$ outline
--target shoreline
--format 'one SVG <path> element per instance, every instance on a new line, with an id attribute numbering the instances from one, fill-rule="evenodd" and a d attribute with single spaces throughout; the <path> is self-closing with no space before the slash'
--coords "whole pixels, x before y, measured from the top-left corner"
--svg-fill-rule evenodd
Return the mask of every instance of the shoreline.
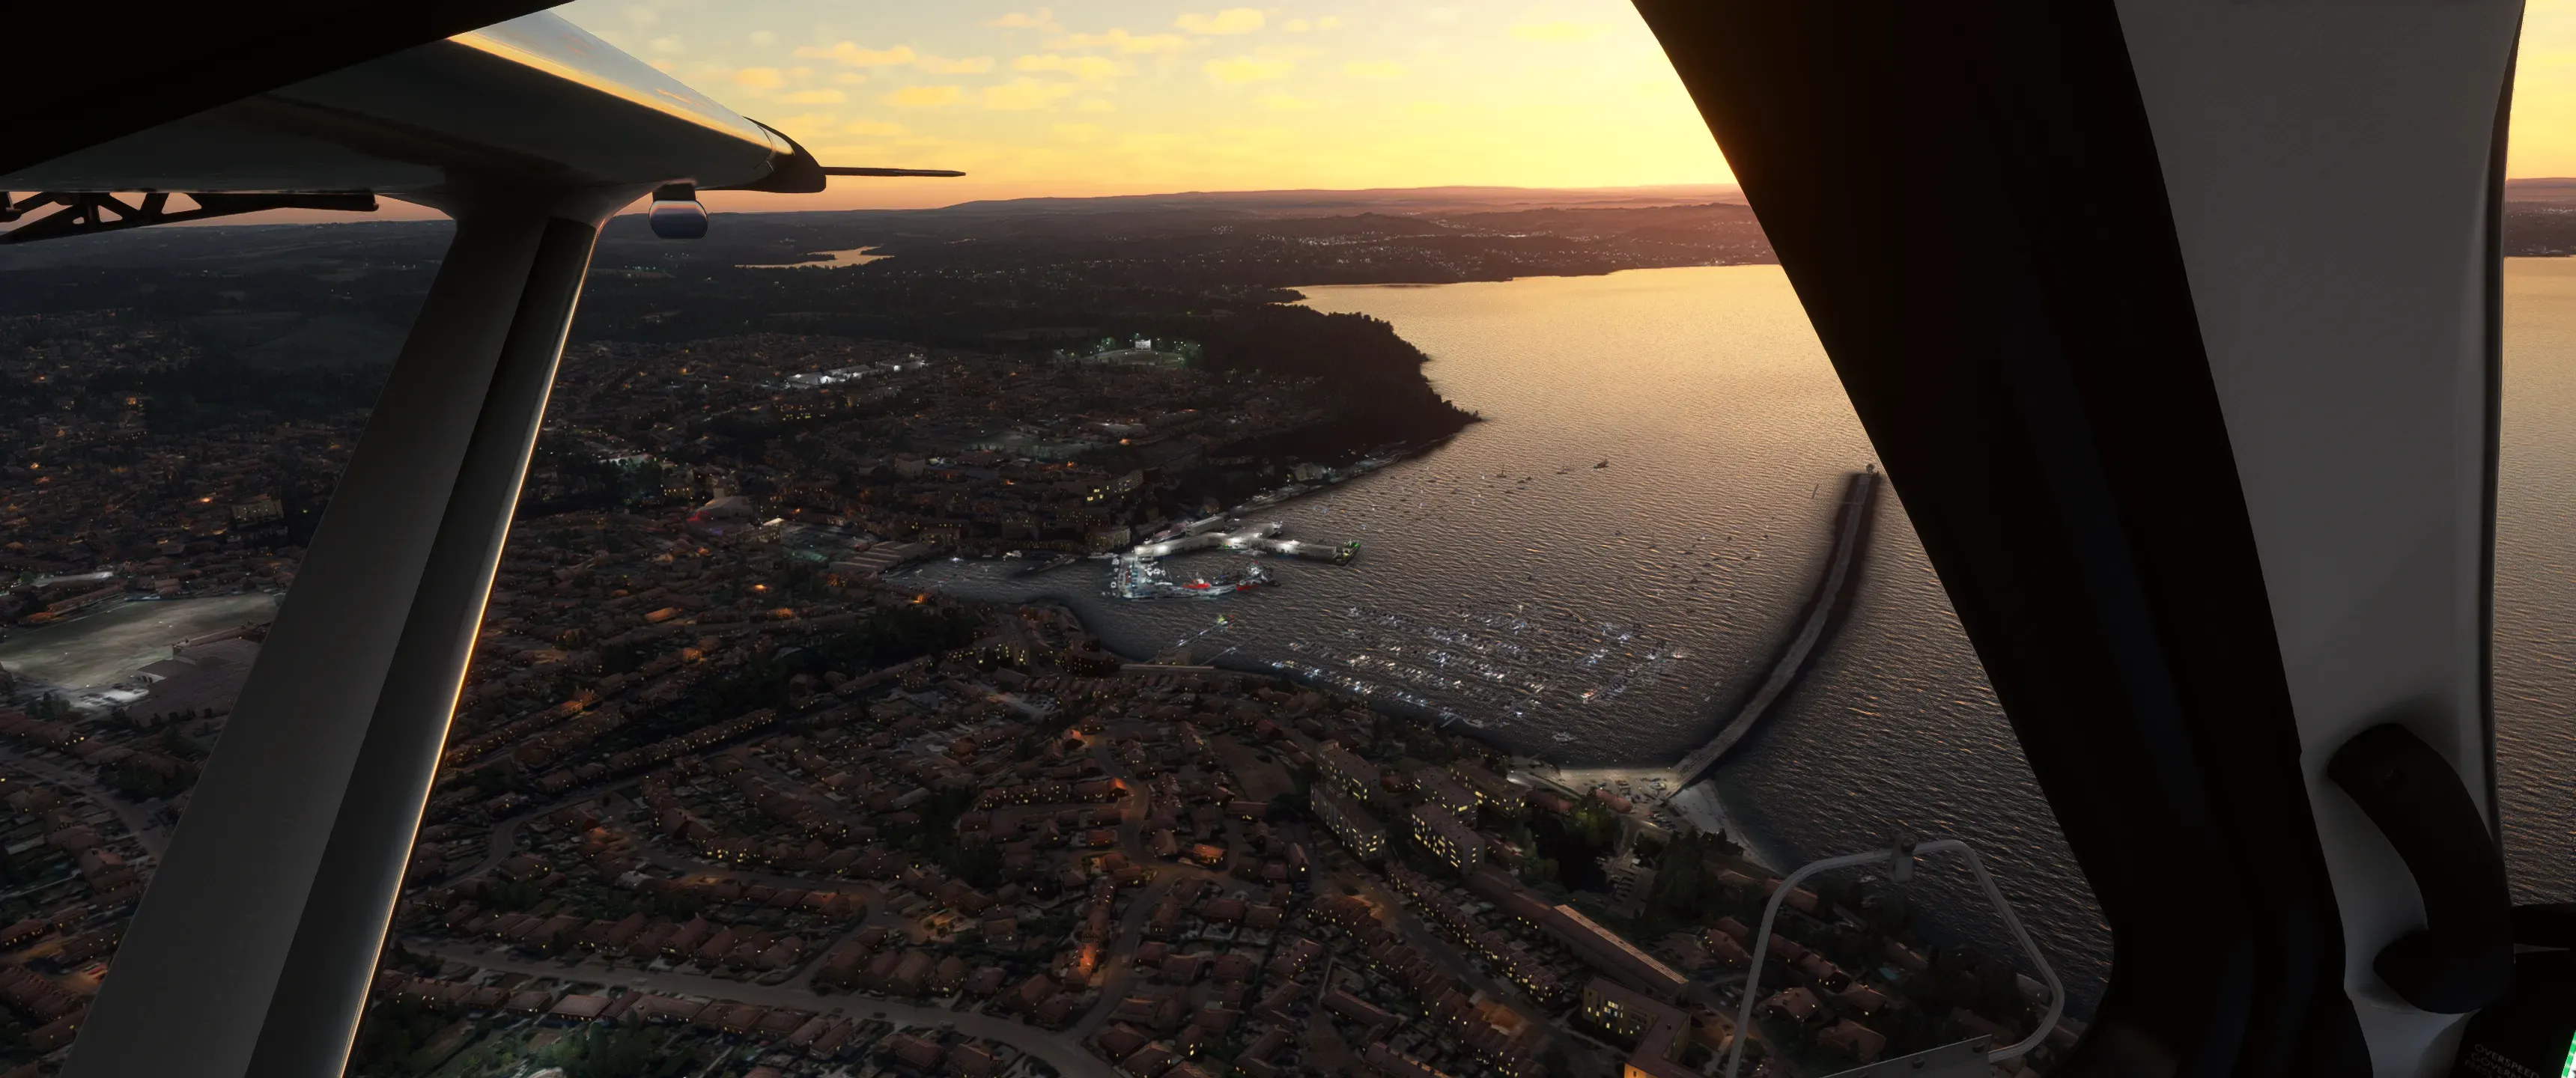
<path id="1" fill-rule="evenodd" d="M 1273 509 L 1317 495 L 1344 488 L 1350 484 L 1440 447 L 1457 437 L 1459 431 L 1453 431 L 1423 441 L 1388 449 L 1360 449 L 1343 468 L 1381 454 L 1386 457 L 1382 462 L 1369 468 L 1340 478 L 1308 485 L 1297 493 L 1273 497 L 1268 501 L 1255 501 L 1285 487 L 1261 491 L 1235 506 L 1222 510 L 1220 515 L 1232 517 L 1251 512 Z M 1165 522 L 1164 530 L 1192 523 L 1184 520 Z M 1471 419 L 1468 425 L 1472 425 L 1482 419 Z"/>
<path id="2" fill-rule="evenodd" d="M 1585 273 L 1556 273 L 1528 274 L 1499 277 L 1477 277 L 1446 281 L 1333 282 L 1280 285 L 1275 287 L 1301 294 L 1298 299 L 1288 302 L 1301 305 L 1311 299 L 1302 294 L 1305 289 L 1348 288 L 1428 289 L 1463 284 L 1507 283 L 1528 280 L 1565 279 L 1583 279 L 1612 276 L 1621 273 L 1660 270 L 1706 268 L 1731 268 L 1745 266 L 1779 266 L 1779 261 L 1774 257 L 1766 260 L 1726 261 L 1660 265 L 1625 266 Z"/>
<path id="3" fill-rule="evenodd" d="M 1871 468 L 1846 474 L 1846 493 L 1828 522 L 1827 572 L 1788 621 L 1793 631 L 1773 652 L 1767 680 L 1712 737 L 1670 761 L 1569 766 L 1538 752 L 1516 752 L 1472 725 L 1455 733 L 1531 769 L 1543 768 L 1579 783 L 1610 786 L 1632 799 L 1650 822 L 1666 828 L 1681 823 L 1731 839 L 1745 851 L 1745 859 L 1778 872 L 1789 860 L 1780 852 L 1780 836 L 1756 833 L 1728 811 L 1714 771 L 1732 749 L 1751 737 L 1761 720 L 1779 709 L 1847 621 L 1863 573 L 1860 565 L 1873 538 L 1880 476 Z M 1432 708 L 1348 690 L 1320 672 L 1310 673 L 1285 663 L 1236 658 L 1231 650 L 1196 664 L 1236 674 L 1267 677 L 1358 705 L 1374 713 L 1423 723 L 1444 734 L 1449 727 Z M 1110 642 L 1098 625 L 1071 602 L 1058 601 L 1105 646 Z M 1152 663 L 1155 656 L 1134 657 L 1113 647 L 1112 652 L 1133 663 Z"/>
<path id="4" fill-rule="evenodd" d="M 1788 621 L 1797 627 L 1813 620 L 1819 604 L 1827 607 L 1822 627 L 1799 658 L 1795 677 L 1751 716 L 1757 720 L 1777 708 L 1831 642 L 1849 616 L 1851 602 L 1859 587 L 1862 552 L 1873 540 L 1878 477 L 1860 501 L 1859 519 L 1854 523 L 1849 494 L 1829 520 L 1829 568 L 1839 560 L 1848 564 L 1839 581 L 1822 579 Z M 1284 662 L 1267 662 L 1237 657 L 1232 649 L 1192 664 L 1233 673 L 1271 677 L 1354 703 L 1390 717 L 1420 721 L 1442 731 L 1457 723 L 1442 723 L 1436 710 L 1398 700 L 1352 692 L 1333 683 L 1329 677 L 1308 675 Z M 1093 636 L 1124 662 L 1153 665 L 1168 652 L 1139 653 L 1116 645 L 1098 620 L 1085 614 L 1078 603 L 1061 589 L 1052 589 L 1016 603 L 1000 600 L 972 600 L 1013 605 L 1048 603 L 1062 606 Z M 1247 502 L 1226 511 L 1228 517 L 1250 510 L 1271 508 L 1336 489 L 1452 440 L 1454 433 L 1416 446 L 1376 469 L 1257 506 Z M 1667 760 L 1570 765 L 1577 771 L 1628 772 L 1671 776 L 1702 748 L 1694 746 Z M 1555 767 L 1566 767 L 1539 751 L 1517 752 L 1476 726 L 1457 733 L 1502 754 Z M 1794 631 L 1773 652 L 1763 669 L 1773 670 L 1789 656 L 1801 634 Z M 1712 780 L 1672 783 L 1671 792 L 1654 799 L 1666 804 L 1690 788 Z M 1747 717 L 1741 714 L 1720 724 L 1718 734 Z M 1850 472 L 1845 482 L 1856 485 L 1867 472 Z M 1698 770 L 1709 771 L 1722 761 L 1713 758 Z M 1737 744 L 1751 736 L 1749 728 L 1738 732 Z M 997 556 L 972 559 L 979 562 L 997 562 L 1005 559 Z M 1710 739 L 1702 736 L 1694 745 L 1704 747 Z M 1856 523 L 1852 534 L 1846 539 L 1845 529 Z"/>

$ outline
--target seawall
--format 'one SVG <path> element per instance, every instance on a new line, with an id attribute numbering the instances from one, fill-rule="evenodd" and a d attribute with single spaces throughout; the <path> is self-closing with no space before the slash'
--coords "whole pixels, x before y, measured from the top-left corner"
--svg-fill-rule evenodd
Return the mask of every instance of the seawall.
<path id="1" fill-rule="evenodd" d="M 1825 573 L 1803 611 L 1796 631 L 1779 653 L 1766 680 L 1738 711 L 1712 738 L 1673 767 L 1677 786 L 1687 787 L 1696 782 L 1746 738 L 1794 686 L 1837 621 L 1851 590 L 1858 558 L 1870 534 L 1868 524 L 1881 478 L 1873 468 L 1848 475 L 1832 532 Z"/>

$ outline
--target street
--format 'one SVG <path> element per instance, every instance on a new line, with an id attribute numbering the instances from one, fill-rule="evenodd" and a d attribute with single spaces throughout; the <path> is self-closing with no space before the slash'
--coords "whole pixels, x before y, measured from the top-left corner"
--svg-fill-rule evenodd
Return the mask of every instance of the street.
<path id="1" fill-rule="evenodd" d="M 406 943 L 410 950 L 484 968 L 533 976 L 614 983 L 658 994 L 696 997 L 851 1016 L 879 1017 L 925 1027 L 951 1026 L 963 1035 L 1007 1043 L 1047 1062 L 1068 1078 L 1119 1078 L 1111 1066 L 1084 1050 L 1071 1032 L 1048 1032 L 997 1016 L 858 996 L 824 996 L 812 990 L 806 977 L 790 984 L 767 986 L 675 971 L 656 972 L 590 959 L 570 962 L 529 959 L 510 954 L 506 948 L 487 948 L 447 942 Z"/>

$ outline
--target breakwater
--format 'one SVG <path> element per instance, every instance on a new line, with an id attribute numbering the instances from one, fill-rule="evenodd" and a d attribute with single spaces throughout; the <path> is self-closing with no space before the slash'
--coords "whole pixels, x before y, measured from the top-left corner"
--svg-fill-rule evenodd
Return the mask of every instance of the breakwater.
<path id="1" fill-rule="evenodd" d="M 1800 617 L 1797 630 L 1778 655 L 1766 680 L 1718 732 L 1674 766 L 1676 785 L 1690 788 L 1742 741 L 1794 686 L 1828 634 L 1849 594 L 1857 556 L 1865 546 L 1869 530 L 1867 526 L 1881 477 L 1872 466 L 1848 475 L 1831 534 L 1832 539 L 1825 572 Z"/>

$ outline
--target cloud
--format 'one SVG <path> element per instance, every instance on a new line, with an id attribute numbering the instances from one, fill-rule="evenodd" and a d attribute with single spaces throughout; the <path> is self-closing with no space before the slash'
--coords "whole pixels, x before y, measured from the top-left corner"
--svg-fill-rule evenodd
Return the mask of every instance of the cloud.
<path id="1" fill-rule="evenodd" d="M 1320 30 L 1328 30 L 1337 29 L 1343 26 L 1343 20 L 1336 16 L 1328 16 L 1319 17 L 1315 22 L 1315 27 Z"/>
<path id="2" fill-rule="evenodd" d="M 1250 8 L 1229 8 L 1212 15 L 1185 13 L 1176 18 L 1175 28 L 1191 33 L 1206 35 L 1223 35 L 1249 33 L 1261 29 L 1266 22 L 1262 11 Z"/>
<path id="3" fill-rule="evenodd" d="M 784 95 L 778 99 L 781 103 L 794 104 L 837 104 L 846 102 L 847 98 L 842 91 L 835 89 L 816 89 L 796 92 Z"/>
<path id="4" fill-rule="evenodd" d="M 1602 24 L 1560 21 L 1518 23 L 1511 27 L 1510 34 L 1515 40 L 1556 43 L 1584 41 L 1599 37 L 1609 32 L 1609 27 Z"/>
<path id="5" fill-rule="evenodd" d="M 1125 67 L 1116 61 L 1101 56 L 1066 56 L 1055 54 L 1039 54 L 1019 56 L 1012 65 L 1015 70 L 1030 72 L 1056 72 L 1068 74 L 1087 80 L 1098 80 L 1110 78 L 1122 73 Z"/>
<path id="6" fill-rule="evenodd" d="M 858 120 L 840 129 L 845 134 L 864 136 L 895 137 L 909 134 L 909 129 L 902 125 L 889 122 L 872 120 Z"/>
<path id="7" fill-rule="evenodd" d="M 1053 125 L 1051 129 L 1056 136 L 1070 141 L 1087 142 L 1097 138 L 1106 130 L 1099 125 L 1088 123 L 1063 123 Z"/>
<path id="8" fill-rule="evenodd" d="M 736 70 L 730 76 L 730 81 L 741 86 L 754 89 L 775 89 L 784 85 L 784 77 L 779 69 L 772 67 L 752 67 Z"/>
<path id="9" fill-rule="evenodd" d="M 851 41 L 845 40 L 828 47 L 806 46 L 795 49 L 792 54 L 801 58 L 832 59 L 851 66 L 896 66 L 912 64 L 920 58 L 908 45 L 882 50 L 864 48 Z"/>
<path id="10" fill-rule="evenodd" d="M 831 81 L 840 85 L 856 85 L 869 81 L 868 76 L 864 74 L 855 72 L 843 72 L 833 75 Z"/>
<path id="11" fill-rule="evenodd" d="M 982 74 L 992 71 L 996 63 L 992 57 L 950 58 L 924 56 L 919 58 L 915 66 L 925 71 L 937 74 Z"/>
<path id="12" fill-rule="evenodd" d="M 647 43 L 647 48 L 654 52 L 664 54 L 677 54 L 684 51 L 684 42 L 677 36 L 665 36 L 653 40 Z"/>
<path id="13" fill-rule="evenodd" d="M 960 88 L 952 85 L 917 85 L 904 87 L 884 96 L 881 100 L 888 104 L 904 107 L 934 107 L 958 103 L 964 97 Z"/>
<path id="14" fill-rule="evenodd" d="M 1122 28 L 1114 28 L 1098 34 L 1071 34 L 1050 43 L 1050 47 L 1061 49 L 1106 49 L 1124 54 L 1172 52 L 1187 48 L 1188 42 L 1185 38 L 1171 34 L 1135 35 Z"/>
<path id="15" fill-rule="evenodd" d="M 1269 94 L 1258 99 L 1263 108 L 1276 112 L 1286 112 L 1305 111 L 1316 107 L 1316 102 L 1286 94 Z"/>
<path id="16" fill-rule="evenodd" d="M 982 74 L 992 70 L 996 61 L 991 57 L 950 58 L 918 53 L 906 44 L 887 49 L 872 49 L 844 40 L 828 47 L 810 46 L 796 48 L 792 54 L 801 58 L 831 59 L 853 67 L 911 66 L 934 74 Z"/>
<path id="17" fill-rule="evenodd" d="M 1052 8 L 1039 8 L 1032 12 L 1024 13 L 1011 13 L 992 19 L 983 21 L 980 25 L 991 28 L 1055 30 L 1060 28 L 1054 19 Z"/>
<path id="18" fill-rule="evenodd" d="M 990 110 L 1007 111 L 1023 111 L 1056 108 L 1056 102 L 1072 93 L 1074 89 L 1072 84 L 1044 82 L 1023 77 L 1012 82 L 984 88 L 981 95 L 983 107 Z"/>
<path id="19" fill-rule="evenodd" d="M 1306 32 L 1311 29 L 1311 24 L 1308 19 L 1299 18 L 1290 20 L 1282 25 L 1282 29 L 1288 32 L 1297 33 Z"/>
<path id="20" fill-rule="evenodd" d="M 1400 64 L 1387 61 L 1346 61 L 1341 68 L 1345 75 L 1361 78 L 1384 79 L 1401 77 L 1409 73 L 1409 69 Z"/>
<path id="21" fill-rule="evenodd" d="M 748 39 L 751 44 L 762 46 L 774 45 L 776 41 L 776 36 L 773 32 L 766 30 L 755 31 L 748 35 Z"/>
<path id="22" fill-rule="evenodd" d="M 836 124 L 838 120 L 836 116 L 826 113 L 806 113 L 779 120 L 776 125 L 782 130 L 811 131 L 826 129 Z"/>
<path id="23" fill-rule="evenodd" d="M 1293 61 L 1260 58 L 1252 56 L 1241 56 L 1229 59 L 1207 61 L 1203 66 L 1204 71 L 1219 82 L 1233 84 L 1282 79 L 1288 76 L 1294 69 Z"/>
<path id="24" fill-rule="evenodd" d="M 1097 98 L 1081 100 L 1076 105 L 1077 111 L 1103 113 L 1115 111 L 1115 105 L 1109 100 Z"/>

